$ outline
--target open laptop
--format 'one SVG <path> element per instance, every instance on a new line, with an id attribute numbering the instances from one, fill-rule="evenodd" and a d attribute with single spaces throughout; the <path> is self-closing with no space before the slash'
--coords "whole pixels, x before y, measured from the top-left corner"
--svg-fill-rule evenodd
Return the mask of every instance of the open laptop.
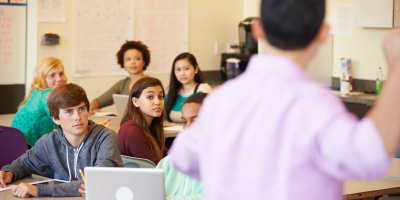
<path id="1" fill-rule="evenodd" d="M 113 97 L 114 103 L 117 109 L 117 113 L 119 118 L 121 119 L 123 116 L 125 112 L 129 98 L 129 96 L 127 95 L 114 94 L 112 95 Z"/>
<path id="2" fill-rule="evenodd" d="M 101 167 L 87 167 L 84 169 L 86 197 L 86 200 L 97 200 L 102 199 L 113 200 L 111 199 L 120 200 L 165 200 L 164 170 L 160 169 L 138 168 Z"/>

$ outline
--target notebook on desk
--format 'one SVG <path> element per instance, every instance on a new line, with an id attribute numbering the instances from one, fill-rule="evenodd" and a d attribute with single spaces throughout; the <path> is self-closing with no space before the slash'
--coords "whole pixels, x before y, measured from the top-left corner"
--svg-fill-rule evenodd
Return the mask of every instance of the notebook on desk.
<path id="1" fill-rule="evenodd" d="M 86 200 L 113 199 L 146 200 L 165 200 L 164 171 L 161 169 L 135 168 L 100 167 L 85 167 L 85 180 Z"/>
<path id="2" fill-rule="evenodd" d="M 129 96 L 127 95 L 114 94 L 112 95 L 113 97 L 114 103 L 117 109 L 118 117 L 121 119 L 123 116 L 125 112 L 129 98 Z"/>

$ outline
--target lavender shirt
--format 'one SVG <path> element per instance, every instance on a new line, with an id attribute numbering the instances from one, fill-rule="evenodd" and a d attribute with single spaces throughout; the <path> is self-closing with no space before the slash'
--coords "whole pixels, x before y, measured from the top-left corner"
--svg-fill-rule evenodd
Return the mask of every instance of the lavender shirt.
<path id="1" fill-rule="evenodd" d="M 391 159 L 386 153 L 383 141 L 372 120 L 367 118 L 360 120 L 346 110 L 341 100 L 328 89 L 310 80 L 303 69 L 293 61 L 285 57 L 265 56 L 253 56 L 246 71 L 238 77 L 226 83 L 219 89 L 208 96 L 200 111 L 196 122 L 176 139 L 170 153 L 170 160 L 173 167 L 186 174 L 203 182 L 205 199 L 209 200 L 262 199 L 343 199 L 343 181 L 349 178 L 360 179 L 378 179 L 390 165 Z"/>

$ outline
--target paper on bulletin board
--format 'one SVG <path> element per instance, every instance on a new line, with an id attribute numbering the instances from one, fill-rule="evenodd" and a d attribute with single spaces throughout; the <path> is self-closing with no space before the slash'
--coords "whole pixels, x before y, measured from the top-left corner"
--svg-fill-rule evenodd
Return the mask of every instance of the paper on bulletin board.
<path id="1" fill-rule="evenodd" d="M 26 0 L 11 0 L 10 3 L 22 4 L 26 4 Z M 8 1 L 6 0 L 5 0 L 6 2 Z"/>
<path id="2" fill-rule="evenodd" d="M 25 78 L 26 40 L 26 6 L 14 5 L 0 5 L 0 85 L 23 84 L 25 83 Z"/>
<path id="3" fill-rule="evenodd" d="M 75 64 L 74 73 L 76 77 L 97 76 L 108 76 L 127 75 L 127 72 L 118 65 L 116 55 L 122 45 L 128 40 L 133 40 L 133 0 L 120 0 L 116 1 L 104 0 L 78 0 L 75 4 L 75 25 L 74 34 L 75 38 L 74 51 L 74 60 Z"/>
<path id="4" fill-rule="evenodd" d="M 339 35 L 352 36 L 353 34 L 352 17 L 351 19 L 352 13 L 352 5 L 348 3 L 337 3 L 335 6 L 335 10 L 333 14 L 329 17 L 328 22 L 330 26 L 330 33 L 335 35 Z"/>
<path id="5" fill-rule="evenodd" d="M 38 9 L 37 14 L 38 12 L 38 19 L 37 17 L 38 22 L 64 22 L 66 21 L 65 16 L 65 0 L 38 0 Z"/>
<path id="6" fill-rule="evenodd" d="M 139 40 L 146 44 L 149 48 L 151 53 L 151 61 L 145 72 L 146 74 L 170 73 L 173 61 L 178 54 L 188 51 L 188 0 L 164 0 L 160 1 L 150 0 L 145 1 L 143 0 L 134 0 L 134 40 Z"/>

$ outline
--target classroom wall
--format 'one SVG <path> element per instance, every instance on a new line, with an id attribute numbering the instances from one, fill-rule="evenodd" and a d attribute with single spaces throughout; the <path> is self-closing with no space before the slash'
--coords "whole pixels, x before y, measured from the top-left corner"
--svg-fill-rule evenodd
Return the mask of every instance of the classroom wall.
<path id="1" fill-rule="evenodd" d="M 382 45 L 382 38 L 394 28 L 371 28 L 353 27 L 353 36 L 341 36 L 335 35 L 333 41 L 333 58 L 332 77 L 339 77 L 341 73 L 340 64 L 340 58 L 352 58 L 352 68 L 353 78 L 359 79 L 374 80 L 376 79 L 376 74 L 379 67 L 382 67 L 385 80 L 388 73 L 387 65 L 385 61 L 381 45 Z M 332 4 L 339 3 L 352 3 L 352 0 L 329 0 Z M 334 10 L 334 6 L 330 6 L 331 12 Z"/>
<path id="2" fill-rule="evenodd" d="M 243 19 L 245 19 L 249 17 L 258 17 L 260 16 L 260 12 L 261 0 L 244 0 L 243 3 Z"/>
<path id="3" fill-rule="evenodd" d="M 307 73 L 312 80 L 316 81 L 328 86 L 331 86 L 332 76 L 332 61 L 333 41 L 333 37 L 330 35 L 324 45 L 322 45 L 319 51 L 312 61 L 309 64 L 307 68 Z M 261 0 L 245 0 L 243 3 L 243 18 L 255 16 L 260 17 L 260 12 Z M 331 8 L 328 8 L 332 5 L 327 2 L 327 9 L 326 16 L 329 16 Z M 262 52 L 262 45 L 259 45 L 259 52 Z"/>
<path id="4" fill-rule="evenodd" d="M 226 52 L 226 46 L 227 42 L 231 42 L 238 43 L 238 24 L 243 16 L 243 0 L 218 0 L 220 1 L 204 0 L 200 1 L 194 0 L 189 0 L 189 51 L 195 55 L 202 70 L 220 70 L 221 55 L 214 55 L 215 42 L 221 42 L 222 52 Z M 37 51 L 27 51 L 28 56 L 37 55 L 37 62 L 46 57 L 53 56 L 62 59 L 69 82 L 77 83 L 85 89 L 88 95 L 89 100 L 92 100 L 104 92 L 116 82 L 125 77 L 119 76 L 85 77 L 81 78 L 74 77 L 73 72 L 74 62 L 73 47 L 74 37 L 73 39 L 74 23 L 74 3 L 76 0 L 65 1 L 66 19 L 66 23 L 37 23 L 36 20 L 27 20 L 32 26 L 37 25 L 37 36 L 35 41 L 30 43 L 37 42 Z M 57 33 L 60 37 L 60 44 L 55 46 L 40 45 L 40 37 L 48 32 Z M 166 88 L 169 83 L 169 74 L 158 74 L 153 76 L 160 79 Z M 33 67 L 28 65 L 27 76 L 27 83 L 31 83 L 33 75 Z M 29 4 L 37 4 L 37 0 L 30 0 Z M 110 110 L 114 111 L 116 107 L 112 106 L 104 110 Z"/>
<path id="5" fill-rule="evenodd" d="M 391 28 L 369 28 L 353 27 L 353 36 L 345 36 L 335 35 L 330 37 L 327 41 L 325 45 L 321 47 L 320 51 L 315 58 L 310 64 L 307 70 L 308 74 L 312 79 L 330 86 L 330 77 L 339 77 L 341 72 L 340 65 L 340 58 L 352 58 L 353 78 L 359 79 L 374 80 L 379 67 L 382 67 L 385 80 L 388 73 L 387 65 L 385 61 L 381 45 L 383 37 L 393 29 Z M 258 12 L 260 0 L 244 0 L 244 18 Z M 351 4 L 353 0 L 326 0 L 326 20 L 334 11 L 336 3 L 347 3 Z"/>

